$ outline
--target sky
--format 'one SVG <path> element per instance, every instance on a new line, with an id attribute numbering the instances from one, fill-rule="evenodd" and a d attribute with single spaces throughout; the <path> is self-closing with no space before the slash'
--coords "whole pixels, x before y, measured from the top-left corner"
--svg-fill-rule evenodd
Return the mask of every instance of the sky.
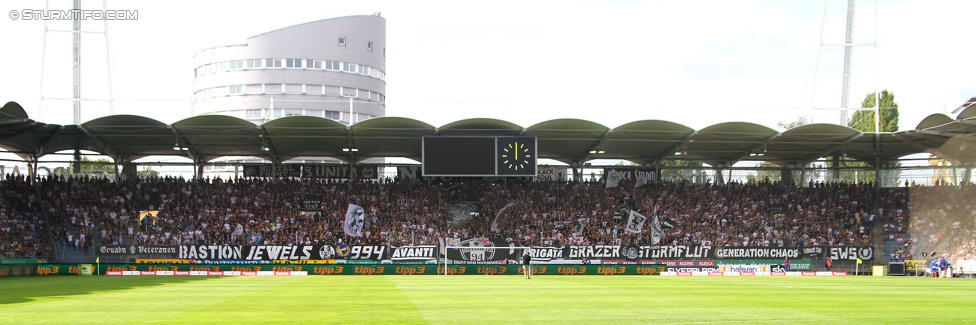
<path id="1" fill-rule="evenodd" d="M 846 0 L 755 1 L 751 0 L 595 1 L 153 1 L 106 1 L 109 9 L 138 11 L 138 20 L 108 21 L 112 87 L 107 86 L 105 39 L 98 33 L 83 34 L 82 44 L 83 98 L 115 98 L 114 112 L 103 102 L 84 102 L 82 122 L 112 114 L 143 115 L 169 124 L 192 116 L 193 53 L 215 44 L 236 43 L 263 32 L 321 19 L 381 12 L 387 21 L 387 115 L 409 117 L 439 126 L 461 119 L 486 117 L 511 121 L 524 127 L 556 118 L 588 119 L 612 128 L 635 120 L 664 119 L 699 129 L 722 122 L 745 121 L 776 128 L 778 123 L 806 118 L 818 123 L 840 123 L 843 48 Z M 950 112 L 976 93 L 971 76 L 976 69 L 976 43 L 966 40 L 976 1 L 876 1 L 861 0 L 855 7 L 854 43 L 862 44 L 854 47 L 849 106 L 858 107 L 865 96 L 879 88 L 894 91 L 901 115 L 900 130 L 912 129 L 929 114 Z M 0 102 L 18 101 L 33 119 L 48 123 L 73 124 L 70 102 L 57 99 L 71 96 L 71 35 L 58 32 L 44 33 L 45 21 L 8 18 L 0 20 L 0 42 L 4 47 L 0 78 Z M 45 2 L 13 0 L 0 3 L 4 12 L 45 9 Z M 48 30 L 71 29 L 68 21 L 47 21 Z M 70 9 L 71 0 L 50 0 L 50 9 Z M 102 31 L 104 21 L 84 21 L 84 30 Z M 83 9 L 101 9 L 102 1 L 83 1 Z"/>

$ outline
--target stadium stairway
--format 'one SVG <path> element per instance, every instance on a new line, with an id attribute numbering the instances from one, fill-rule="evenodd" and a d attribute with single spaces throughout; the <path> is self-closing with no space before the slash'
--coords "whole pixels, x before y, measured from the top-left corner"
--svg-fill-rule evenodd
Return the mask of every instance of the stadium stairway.
<path id="1" fill-rule="evenodd" d="M 66 245 L 62 243 L 58 243 L 55 247 L 56 262 L 69 264 L 80 263 L 91 263 L 95 261 L 94 245 L 85 249 L 81 248 L 75 249 L 73 245 Z"/>

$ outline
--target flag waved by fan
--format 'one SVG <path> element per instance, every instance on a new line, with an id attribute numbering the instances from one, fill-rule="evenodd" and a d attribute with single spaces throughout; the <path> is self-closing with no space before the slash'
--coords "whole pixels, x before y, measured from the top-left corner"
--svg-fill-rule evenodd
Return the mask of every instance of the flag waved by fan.
<path id="1" fill-rule="evenodd" d="M 362 237 L 365 220 L 365 211 L 361 206 L 354 204 L 349 204 L 345 219 L 343 223 L 343 229 L 346 235 L 354 237 Z"/>

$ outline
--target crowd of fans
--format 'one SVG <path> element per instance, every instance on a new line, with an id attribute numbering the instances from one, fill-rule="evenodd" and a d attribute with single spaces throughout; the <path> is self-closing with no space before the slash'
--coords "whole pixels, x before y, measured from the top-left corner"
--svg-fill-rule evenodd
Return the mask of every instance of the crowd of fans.
<path id="1" fill-rule="evenodd" d="M 950 260 L 975 258 L 974 253 L 976 246 L 976 186 L 969 185 L 960 187 L 954 186 L 940 186 L 926 187 L 916 186 L 909 189 L 910 197 L 909 204 L 910 217 L 909 234 L 914 239 L 910 244 L 908 249 L 916 258 L 935 257 L 944 257 Z"/>
<path id="2" fill-rule="evenodd" d="M 871 208 L 875 195 L 873 185 L 811 183 L 804 187 L 765 182 L 715 185 L 680 182 L 655 182 L 635 189 L 631 183 L 608 189 L 603 182 L 536 182 L 508 179 L 459 179 L 451 181 L 398 180 L 240 179 L 236 180 L 161 178 L 119 183 L 99 178 L 50 178 L 40 180 L 36 190 L 22 177 L 8 177 L 0 183 L 0 252 L 6 257 L 52 256 L 50 246 L 45 243 L 43 208 L 54 240 L 67 249 L 85 250 L 94 245 L 271 244 L 436 244 L 440 238 L 509 238 L 525 245 L 652 245 L 651 226 L 655 217 L 674 226 L 664 230 L 660 245 L 768 246 L 816 246 L 869 245 L 876 217 Z M 969 257 L 971 248 L 976 247 L 972 231 L 976 209 L 974 187 L 911 187 L 911 201 L 907 191 L 887 191 L 878 198 L 885 216 L 884 238 L 907 247 L 902 253 L 909 257 L 916 249 L 945 252 L 950 257 Z M 361 205 L 367 213 L 362 237 L 348 236 L 342 226 L 349 204 Z M 475 204 L 479 209 L 469 223 L 453 227 L 444 206 L 457 203 Z M 630 208 L 649 218 L 639 234 L 625 231 Z M 320 212 L 303 212 L 299 207 L 302 200 L 321 200 Z M 498 225 L 493 231 L 492 223 L 501 213 Z"/>
<path id="3" fill-rule="evenodd" d="M 8 178 L 7 181 L 0 182 L 0 258 L 28 258 L 42 256 L 52 256 L 53 249 L 46 243 L 43 231 L 45 224 L 39 212 L 38 201 L 30 184 L 24 178 Z"/>
<path id="4" fill-rule="evenodd" d="M 528 245 L 651 244 L 650 222 L 645 223 L 641 233 L 626 233 L 627 214 L 619 211 L 625 205 L 651 218 L 674 221 L 674 227 L 665 231 L 661 245 L 796 246 L 869 244 L 870 239 L 872 188 L 866 185 L 824 184 L 802 187 L 765 183 L 713 185 L 678 182 L 651 183 L 636 189 L 631 186 L 608 188 L 601 182 L 538 182 L 507 180 L 465 179 L 448 182 L 413 180 L 352 181 L 293 179 L 186 180 L 179 178 L 164 178 L 118 183 L 105 179 L 52 178 L 40 180 L 39 195 L 45 206 L 55 240 L 70 249 L 84 250 L 93 245 L 268 244 L 360 243 L 365 244 L 435 244 L 439 238 L 503 237 Z M 4 252 L 15 255 L 50 254 L 41 248 L 43 224 L 34 191 L 23 178 L 12 177 L 3 182 L 4 192 L 0 232 Z M 367 211 L 367 223 L 362 238 L 344 234 L 342 224 L 349 203 L 360 205 Z M 468 201 L 478 205 L 477 217 L 463 226 L 450 227 L 444 205 Z M 304 214 L 298 207 L 302 199 L 322 200 L 322 212 Z M 495 231 L 490 225 L 503 207 L 510 205 Z"/>

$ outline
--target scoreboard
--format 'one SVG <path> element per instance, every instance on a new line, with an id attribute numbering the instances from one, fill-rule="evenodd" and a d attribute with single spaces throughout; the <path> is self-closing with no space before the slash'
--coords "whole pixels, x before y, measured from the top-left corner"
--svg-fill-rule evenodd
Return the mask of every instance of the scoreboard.
<path id="1" fill-rule="evenodd" d="M 537 175 L 537 137 L 511 136 L 483 137 L 442 136 L 427 136 L 423 138 L 422 161 L 422 176 L 473 177 L 500 176 L 515 176 L 520 177 Z"/>

